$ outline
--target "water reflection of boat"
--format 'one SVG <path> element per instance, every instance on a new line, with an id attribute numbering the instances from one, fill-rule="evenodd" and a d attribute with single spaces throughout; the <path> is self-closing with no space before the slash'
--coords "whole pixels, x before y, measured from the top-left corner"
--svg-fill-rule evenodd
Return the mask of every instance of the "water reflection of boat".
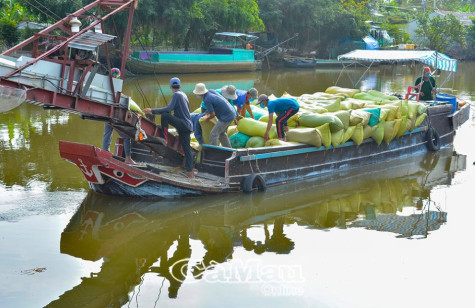
<path id="1" fill-rule="evenodd" d="M 61 252 L 87 260 L 105 259 L 100 272 L 82 280 L 81 284 L 66 292 L 46 307 L 56 307 L 73 302 L 80 306 L 93 306 L 124 305 L 129 300 L 129 292 L 141 282 L 140 277 L 146 273 L 156 273 L 168 281 L 168 297 L 176 297 L 183 281 L 203 278 L 214 267 L 232 258 L 235 249 L 239 247 L 256 254 L 281 253 L 290 254 L 296 244 L 285 232 L 286 224 L 295 222 L 306 227 L 320 229 L 350 226 L 357 223 L 362 217 L 369 221 L 388 214 L 399 216 L 404 207 L 417 209 L 419 200 L 427 200 L 434 185 L 449 184 L 455 172 L 465 166 L 465 156 L 453 155 L 452 149 L 445 149 L 437 153 L 432 153 L 398 161 L 394 165 L 369 171 L 361 169 L 342 180 L 311 181 L 289 184 L 285 191 L 270 189 L 263 193 L 251 195 L 217 195 L 199 199 L 193 198 L 157 202 L 108 197 L 90 192 L 61 235 Z M 198 260 L 190 261 L 191 252 L 190 239 L 201 241 L 206 251 Z M 262 228 L 263 241 L 254 240 L 246 231 L 251 227 Z M 445 217 L 446 213 L 440 212 L 440 217 Z"/>
<path id="2" fill-rule="evenodd" d="M 231 74 L 222 73 L 208 74 L 202 74 L 198 75 L 194 74 L 188 74 L 180 76 L 181 86 L 181 91 L 185 92 L 188 96 L 194 95 L 192 92 L 197 82 L 205 83 L 207 88 L 212 89 L 220 89 L 222 86 L 232 84 L 238 89 L 242 89 L 247 90 L 255 86 L 255 80 L 259 80 L 261 72 L 238 72 Z M 135 91 L 138 91 L 134 83 L 125 84 L 125 90 L 133 96 L 135 96 L 139 96 L 143 93 L 152 100 L 158 96 L 164 95 L 169 97 L 173 94 L 168 83 L 157 85 L 156 79 L 145 76 L 143 77 L 134 78 L 134 81 L 138 81 L 140 84 L 140 93 L 135 95 Z"/>

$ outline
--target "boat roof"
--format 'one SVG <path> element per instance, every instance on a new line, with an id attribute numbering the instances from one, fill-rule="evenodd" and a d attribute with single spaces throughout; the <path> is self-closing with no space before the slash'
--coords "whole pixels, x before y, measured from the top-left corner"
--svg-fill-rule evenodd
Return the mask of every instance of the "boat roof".
<path id="1" fill-rule="evenodd" d="M 101 33 L 93 32 L 85 32 L 73 40 L 69 43 L 69 47 L 80 49 L 84 50 L 93 51 L 99 46 L 109 41 L 113 40 L 116 37 L 111 35 Z"/>
<path id="2" fill-rule="evenodd" d="M 393 62 L 414 61 L 418 61 L 436 68 L 446 71 L 456 72 L 457 64 L 457 60 L 453 59 L 442 53 L 432 50 L 353 50 L 351 52 L 338 56 L 338 60 L 348 60 L 372 62 L 377 62 L 388 61 Z"/>
<path id="3" fill-rule="evenodd" d="M 217 32 L 219 33 L 215 33 L 215 35 L 220 35 L 234 37 L 246 37 L 248 39 L 256 39 L 259 37 L 254 35 L 242 33 L 230 32 Z"/>

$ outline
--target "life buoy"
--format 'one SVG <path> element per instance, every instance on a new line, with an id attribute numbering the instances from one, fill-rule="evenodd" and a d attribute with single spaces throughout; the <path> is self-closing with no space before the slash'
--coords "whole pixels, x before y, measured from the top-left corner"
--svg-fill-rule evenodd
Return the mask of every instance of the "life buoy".
<path id="1" fill-rule="evenodd" d="M 427 148 L 431 151 L 439 151 L 440 149 L 440 138 L 438 132 L 432 127 L 431 127 L 427 130 L 426 134 L 426 138 L 427 144 L 426 142 Z"/>
<path id="2" fill-rule="evenodd" d="M 246 193 L 251 193 L 255 190 L 260 191 L 265 191 L 266 189 L 266 185 L 264 179 L 259 174 L 253 173 L 244 178 L 242 181 L 241 186 L 242 191 Z"/>

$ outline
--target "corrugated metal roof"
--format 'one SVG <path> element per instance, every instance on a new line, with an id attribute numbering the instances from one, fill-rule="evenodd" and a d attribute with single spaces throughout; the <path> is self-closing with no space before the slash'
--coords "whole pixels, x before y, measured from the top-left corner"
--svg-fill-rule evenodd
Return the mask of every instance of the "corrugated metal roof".
<path id="1" fill-rule="evenodd" d="M 412 60 L 421 62 L 438 68 L 442 70 L 456 72 L 457 64 L 457 60 L 449 57 L 442 53 L 431 50 L 355 50 L 348 53 L 338 56 L 338 60 L 349 60 L 373 62 L 390 61 L 396 62 L 399 61 L 410 61 Z"/>
<path id="2" fill-rule="evenodd" d="M 258 37 L 254 35 L 241 33 L 231 32 L 217 32 L 219 33 L 215 33 L 215 35 L 220 35 L 234 37 L 245 37 L 249 39 L 257 39 Z"/>
<path id="3" fill-rule="evenodd" d="M 86 32 L 76 38 L 69 43 L 69 47 L 84 50 L 93 51 L 99 46 L 106 42 L 113 40 L 116 37 L 111 35 L 101 33 L 91 32 Z"/>

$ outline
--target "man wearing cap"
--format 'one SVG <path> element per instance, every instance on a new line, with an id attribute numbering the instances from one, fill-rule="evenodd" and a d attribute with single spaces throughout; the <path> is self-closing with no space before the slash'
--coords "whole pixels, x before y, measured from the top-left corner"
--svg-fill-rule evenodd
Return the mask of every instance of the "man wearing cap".
<path id="1" fill-rule="evenodd" d="M 289 118 L 296 114 L 299 110 L 299 104 L 295 99 L 291 98 L 278 98 L 274 100 L 270 101 L 265 94 L 261 94 L 258 99 L 258 102 L 263 109 L 267 107 L 269 114 L 269 118 L 264 138 L 267 142 L 269 136 L 269 132 L 272 126 L 273 122 L 273 118 L 274 112 L 278 115 L 276 121 L 277 134 L 279 139 L 286 141 L 285 132 L 287 128 L 287 122 Z"/>
<path id="2" fill-rule="evenodd" d="M 208 90 L 204 83 L 197 83 L 193 92 L 193 93 L 203 100 L 206 108 L 206 116 L 204 117 L 204 121 L 208 121 L 215 117 L 219 120 L 218 121 L 211 131 L 210 134 L 210 145 L 218 145 L 218 138 L 223 147 L 232 148 L 227 134 L 227 128 L 232 123 L 236 116 L 236 113 L 233 107 L 228 103 L 224 97 L 214 90 Z"/>
<path id="3" fill-rule="evenodd" d="M 254 120 L 254 116 L 252 110 L 250 106 L 250 99 L 258 99 L 258 93 L 257 89 L 253 88 L 247 91 L 243 90 L 236 89 L 233 85 L 226 85 L 221 90 L 222 95 L 226 97 L 224 94 L 229 94 L 235 93 L 232 99 L 232 103 L 237 109 L 238 114 L 242 117 L 246 117 L 246 110 L 250 115 Z"/>
<path id="4" fill-rule="evenodd" d="M 190 115 L 189 106 L 189 101 L 185 93 L 180 90 L 181 84 L 179 78 L 173 77 L 170 81 L 170 87 L 173 93 L 170 103 L 166 107 L 160 108 L 147 108 L 143 110 L 144 113 L 151 114 L 161 114 L 161 124 L 164 134 L 165 139 L 168 143 L 168 125 L 175 127 L 179 135 L 180 144 L 182 145 L 185 156 L 185 169 L 189 178 L 194 178 L 193 169 L 193 155 L 190 143 L 190 134 L 193 130 L 193 127 Z M 173 116 L 171 113 L 173 110 Z"/>
<path id="5" fill-rule="evenodd" d="M 431 76 L 431 71 L 429 67 L 424 67 L 423 74 L 423 76 L 416 79 L 415 86 L 419 86 L 420 84 L 420 99 L 425 100 L 434 100 L 433 95 L 435 92 L 436 87 L 436 83 L 435 79 Z"/>

